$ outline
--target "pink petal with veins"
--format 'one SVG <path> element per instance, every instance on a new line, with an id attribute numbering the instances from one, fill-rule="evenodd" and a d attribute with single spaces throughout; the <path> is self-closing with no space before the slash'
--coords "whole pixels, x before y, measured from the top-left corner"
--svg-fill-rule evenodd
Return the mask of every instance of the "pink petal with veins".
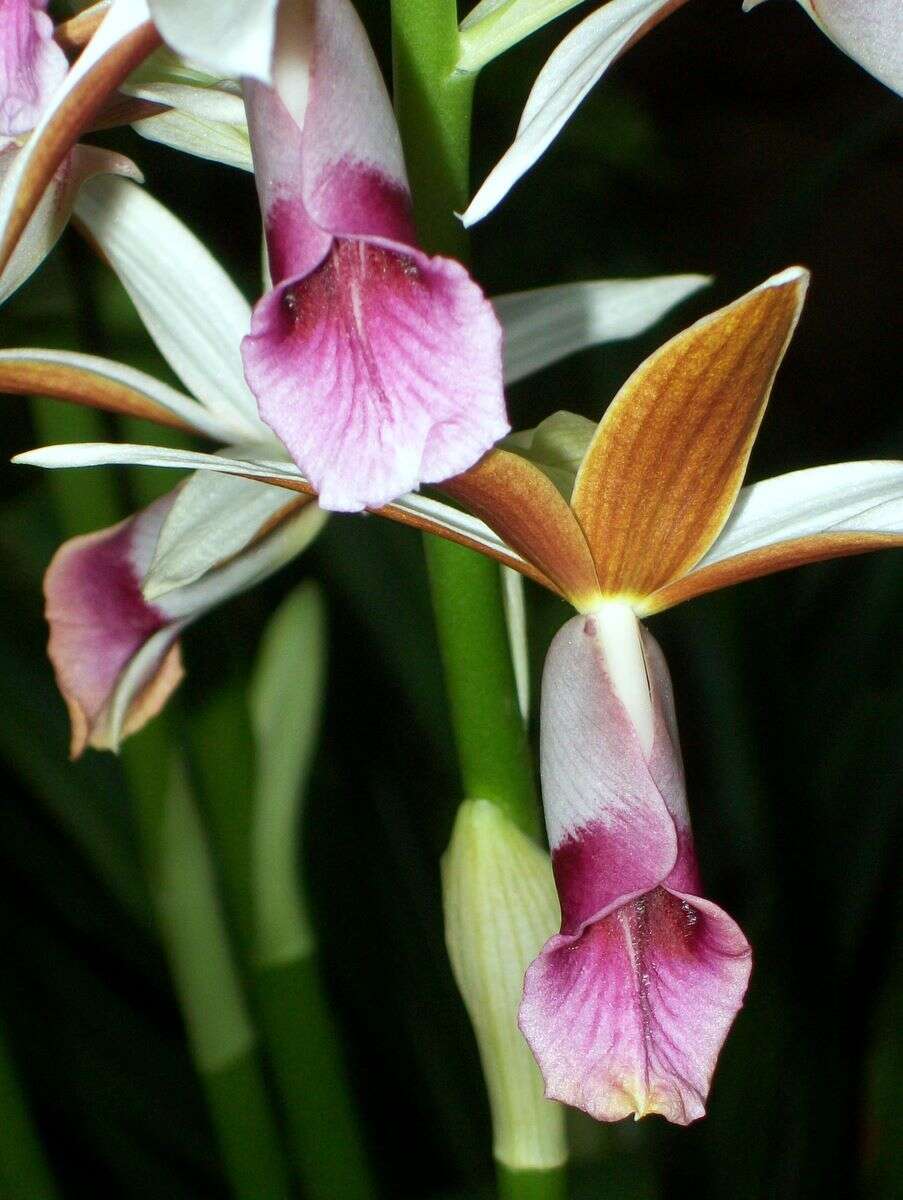
<path id="1" fill-rule="evenodd" d="M 399 137 L 384 84 L 361 23 L 347 0 L 305 6 L 290 0 L 281 10 L 272 88 L 258 82 L 245 82 L 246 106 L 274 289 L 258 302 L 242 351 L 246 377 L 262 415 L 318 490 L 321 507 L 347 511 L 378 507 L 425 482 L 436 482 L 467 469 L 508 430 L 502 386 L 501 330 L 491 306 L 463 268 L 451 259 L 430 258 L 417 249 Z"/>
<path id="2" fill-rule="evenodd" d="M 323 263 L 309 276 L 286 280 L 258 303 L 242 350 L 246 376 L 262 415 L 318 490 L 321 507 L 346 511 L 378 507 L 424 482 L 435 482 L 465 470 L 508 430 L 502 395 L 501 331 L 490 305 L 463 267 L 449 259 L 428 257 L 417 249 L 337 238 Z"/>

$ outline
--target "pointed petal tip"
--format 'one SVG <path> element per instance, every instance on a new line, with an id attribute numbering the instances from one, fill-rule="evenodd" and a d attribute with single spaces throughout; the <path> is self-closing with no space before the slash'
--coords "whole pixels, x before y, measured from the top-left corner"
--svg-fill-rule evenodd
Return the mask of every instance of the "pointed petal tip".
<path id="1" fill-rule="evenodd" d="M 789 284 L 800 284 L 805 290 L 811 281 L 811 273 L 808 268 L 797 265 L 788 267 L 772 276 L 761 285 L 762 288 L 773 288 L 785 286 Z"/>

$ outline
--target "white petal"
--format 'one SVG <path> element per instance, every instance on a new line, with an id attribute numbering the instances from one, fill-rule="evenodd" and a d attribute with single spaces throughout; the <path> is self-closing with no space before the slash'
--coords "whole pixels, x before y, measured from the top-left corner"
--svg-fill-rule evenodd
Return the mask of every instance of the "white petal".
<path id="1" fill-rule="evenodd" d="M 612 62 L 648 24 L 679 5 L 683 0 L 610 0 L 577 26 L 559 45 L 543 67 L 528 98 L 514 142 L 481 186 L 462 218 L 465 226 L 470 226 L 487 215 L 546 149 L 578 106 Z"/>
<path id="2" fill-rule="evenodd" d="M 250 306 L 218 263 L 197 238 L 161 204 L 140 188 L 121 180 L 100 177 L 83 186 L 75 209 L 122 281 L 161 352 L 192 394 L 233 429 L 233 439 L 265 436 L 253 397 L 244 381 L 239 345 L 250 326 Z"/>
<path id="3" fill-rule="evenodd" d="M 833 532 L 903 533 L 903 462 L 885 461 L 866 461 L 829 465 L 790 473 L 742 488 L 732 513 L 720 536 L 695 570 L 737 555 L 791 539 Z"/>
<path id="4" fill-rule="evenodd" d="M 271 74 L 278 0 L 153 0 L 149 2 L 154 21 L 165 41 L 180 54 L 219 74 L 226 76 L 249 76 L 269 82 Z"/>
<path id="5" fill-rule="evenodd" d="M 131 96 L 167 106 L 208 121 L 222 123 L 248 129 L 243 100 L 233 91 L 215 87 L 202 86 L 170 81 L 148 81 L 125 86 L 120 90 Z"/>
<path id="6" fill-rule="evenodd" d="M 209 121 L 177 110 L 173 110 L 135 122 L 131 128 L 148 140 L 197 157 L 252 172 L 253 165 L 248 136 L 245 130 L 237 126 Z"/>
<path id="7" fill-rule="evenodd" d="M 800 4 L 822 30 L 836 45 L 873 75 L 899 94 L 903 94 L 903 6 L 899 0 L 799 0 Z M 743 7 L 745 12 L 757 7 L 761 0 L 745 0 Z"/>
<path id="8" fill-rule="evenodd" d="M 253 478 L 261 474 L 293 481 L 304 479 L 292 462 L 247 458 L 231 458 L 214 454 L 148 445 L 123 443 L 75 443 L 49 446 L 28 451 L 14 457 L 12 461 L 21 464 L 38 466 L 50 469 L 107 465 L 139 465 L 191 470 L 204 469 Z"/>
<path id="9" fill-rule="evenodd" d="M 218 441 L 228 440 L 231 433 L 230 427 L 214 417 L 195 401 L 151 376 L 130 367 L 102 358 L 77 352 L 27 348 L 0 350 L 0 362 L 57 364 L 116 382 L 147 396 L 150 400 L 187 422 L 198 432 Z"/>
<path id="10" fill-rule="evenodd" d="M 493 304 L 505 331 L 505 382 L 510 384 L 576 351 L 592 346 L 636 336 L 655 324 L 669 309 L 712 281 L 708 276 L 687 274 L 634 280 L 610 280 L 581 282 L 504 295 L 493 299 Z"/>
<path id="11" fill-rule="evenodd" d="M 240 477 L 201 471 L 190 477 L 183 486 L 161 529 L 152 562 L 143 582 L 142 590 L 146 600 L 154 601 L 176 588 L 188 585 L 245 548 L 273 518 L 298 499 L 295 495 L 283 488 Z"/>

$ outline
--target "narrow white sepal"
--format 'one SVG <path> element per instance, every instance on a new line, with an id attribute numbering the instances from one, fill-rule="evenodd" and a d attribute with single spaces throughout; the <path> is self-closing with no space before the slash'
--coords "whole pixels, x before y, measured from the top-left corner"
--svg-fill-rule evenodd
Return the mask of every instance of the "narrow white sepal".
<path id="1" fill-rule="evenodd" d="M 260 420 L 254 398 L 245 383 L 239 345 L 250 326 L 250 306 L 208 250 L 173 214 L 141 188 L 122 180 L 103 177 L 91 181 L 82 187 L 75 209 L 120 278 L 159 349 L 190 392 L 233 431 L 232 440 L 252 438 L 273 439 Z"/>
<path id="2" fill-rule="evenodd" d="M 222 76 L 249 76 L 267 82 L 271 80 L 278 0 L 161 0 L 150 0 L 150 7 L 156 25 L 167 44 L 183 56 Z"/>
<path id="3" fill-rule="evenodd" d="M 295 482 L 306 479 L 292 462 L 253 456 L 241 459 L 206 453 L 126 443 L 75 443 L 47 446 L 20 453 L 11 460 L 17 464 L 52 469 L 106 465 L 138 465 L 176 469 L 217 471 L 252 478 L 263 476 Z M 481 520 L 449 505 L 417 493 L 408 493 L 385 507 L 416 517 L 425 518 L 478 543 L 494 554 L 502 553 L 511 564 L 525 561 Z"/>
<path id="4" fill-rule="evenodd" d="M 468 228 L 491 212 L 517 181 L 539 158 L 608 67 L 652 18 L 664 9 L 677 6 L 682 0 L 610 0 L 577 26 L 559 45 L 543 67 L 529 96 L 513 143 L 487 177 L 461 218 Z"/>
<path id="5" fill-rule="evenodd" d="M 249 172 L 254 170 L 248 134 L 243 127 L 208 120 L 177 110 L 173 110 L 136 121 L 132 127 L 140 136 L 178 151 Z"/>
<path id="6" fill-rule="evenodd" d="M 650 328 L 673 307 L 712 281 L 710 276 L 687 274 L 632 280 L 604 280 L 573 283 L 495 297 L 492 302 L 505 332 L 505 382 L 511 384 L 577 351 L 593 346 L 636 336 Z"/>
<path id="7" fill-rule="evenodd" d="M 797 538 L 848 532 L 903 533 L 903 461 L 862 461 L 822 466 L 790 473 L 744 487 L 723 530 L 695 571 L 738 555 Z"/>
<path id="8" fill-rule="evenodd" d="M 583 0 L 482 0 L 467 15 L 461 23 L 457 69 L 462 72 L 473 73 L 556 18 L 579 4 Z"/>
<path id="9" fill-rule="evenodd" d="M 559 909 L 549 857 L 492 804 L 482 799 L 462 803 L 442 866 L 446 942 L 453 972 L 474 1028 L 492 1111 L 494 1156 L 509 1170 L 541 1170 L 559 1167 L 567 1158 L 562 1107 L 544 1098 L 543 1078 L 516 1024 L 526 968 L 559 925 Z"/>

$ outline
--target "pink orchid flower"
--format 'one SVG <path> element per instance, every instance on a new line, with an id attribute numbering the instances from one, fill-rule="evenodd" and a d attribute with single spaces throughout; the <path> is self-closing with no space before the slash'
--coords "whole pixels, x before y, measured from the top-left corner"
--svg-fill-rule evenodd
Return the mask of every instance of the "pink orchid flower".
<path id="1" fill-rule="evenodd" d="M 744 936 L 731 917 L 703 896 L 690 829 L 671 684 L 664 658 L 653 637 L 639 626 L 629 606 L 616 604 L 570 619 L 553 641 L 544 668 L 541 729 L 541 771 L 552 860 L 561 907 L 561 932 L 550 939 L 527 972 L 518 1022 L 543 1072 L 547 1097 L 571 1104 L 606 1122 L 655 1112 L 684 1125 L 702 1116 L 718 1053 L 744 997 L 751 967 L 751 952 Z"/>
<path id="2" fill-rule="evenodd" d="M 348 0 L 302 4 L 290 1 L 281 7 L 271 85 L 248 79 L 245 90 L 252 149 L 274 287 L 257 304 L 243 350 L 246 376 L 264 417 L 316 488 L 323 507 L 351 511 L 386 503 L 423 482 L 436 482 L 469 467 L 508 430 L 502 386 L 501 329 L 489 303 L 461 265 L 447 258 L 426 256 L 417 246 L 400 141 L 386 90 L 366 34 Z"/>

